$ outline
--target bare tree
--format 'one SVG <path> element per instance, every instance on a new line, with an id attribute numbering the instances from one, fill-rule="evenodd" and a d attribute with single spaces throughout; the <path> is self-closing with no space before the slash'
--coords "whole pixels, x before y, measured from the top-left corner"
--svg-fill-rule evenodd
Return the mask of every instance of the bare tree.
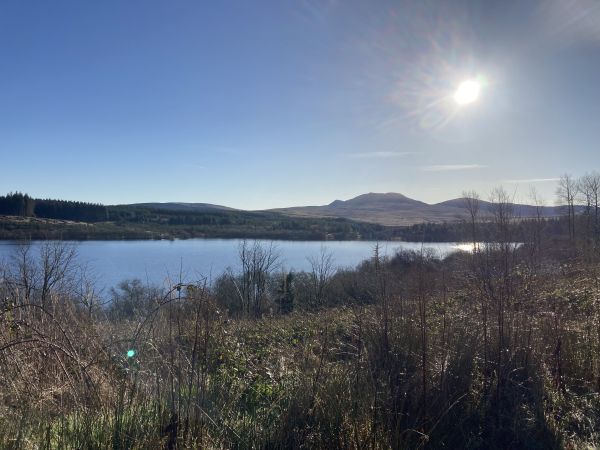
<path id="1" fill-rule="evenodd" d="M 38 268 L 35 260 L 32 254 L 32 246 L 30 242 L 24 242 L 17 245 L 11 256 L 12 262 L 11 268 L 12 270 L 9 276 L 9 283 L 13 292 L 13 298 L 20 303 L 29 303 L 32 299 L 38 279 Z"/>
<path id="2" fill-rule="evenodd" d="M 425 259 L 422 245 L 418 258 L 417 273 L 417 298 L 420 332 L 421 368 L 421 382 L 422 396 L 421 400 L 424 413 L 427 414 L 428 405 L 427 400 L 428 390 L 427 392 L 428 364 L 428 324 L 427 320 L 428 298 L 427 286 L 430 287 L 431 281 L 426 279 L 425 266 Z"/>
<path id="3" fill-rule="evenodd" d="M 265 299 L 267 292 L 267 281 L 272 272 L 276 270 L 279 264 L 279 253 L 276 247 L 272 242 L 267 245 L 263 245 L 258 241 L 254 241 L 251 245 L 245 240 L 239 244 L 238 254 L 242 268 L 240 287 L 238 285 L 238 292 L 242 303 L 242 307 L 248 315 L 252 312 L 257 317 L 262 314 Z"/>
<path id="4" fill-rule="evenodd" d="M 507 377 L 505 362 L 510 358 L 511 346 L 512 303 L 514 295 L 513 269 L 514 265 L 514 251 L 516 247 L 513 241 L 512 231 L 514 218 L 514 206 L 513 199 L 502 186 L 492 189 L 490 199 L 496 232 L 495 237 L 496 242 L 488 253 L 486 275 L 484 282 L 485 288 L 491 302 L 496 307 L 497 331 L 497 357 L 496 361 L 497 379 L 497 395 L 499 399 Z"/>
<path id="5" fill-rule="evenodd" d="M 514 218 L 514 204 L 513 199 L 505 189 L 501 186 L 493 189 L 490 195 L 490 201 L 492 205 L 492 212 L 494 223 L 496 227 L 496 234 L 495 238 L 497 243 L 501 245 L 510 244 L 513 242 L 512 235 L 512 230 L 511 226 Z"/>
<path id="6" fill-rule="evenodd" d="M 390 325 L 389 296 L 387 279 L 388 281 L 388 274 L 387 267 L 385 263 L 385 258 L 381 254 L 381 246 L 377 242 L 373 250 L 373 260 L 375 272 L 375 284 L 374 288 L 375 292 L 375 297 L 380 310 L 380 320 L 382 327 L 382 341 L 386 362 L 389 355 L 388 354 L 390 347 L 389 341 Z"/>
<path id="7" fill-rule="evenodd" d="M 473 275 L 473 280 L 477 285 L 479 294 L 478 296 L 481 309 L 482 321 L 482 330 L 484 362 L 484 373 L 487 377 L 488 367 L 488 300 L 485 295 L 482 295 L 480 291 L 484 291 L 482 281 L 482 277 L 478 276 L 483 274 L 481 262 L 482 255 L 479 253 L 479 249 L 477 231 L 477 224 L 479 220 L 480 206 L 480 196 L 476 191 L 472 190 L 463 192 L 463 196 L 464 208 L 468 211 L 471 229 L 471 235 L 473 250 L 471 257 L 471 271 Z"/>
<path id="8" fill-rule="evenodd" d="M 12 257 L 12 271 L 8 276 L 8 280 L 13 292 L 13 297 L 22 303 L 29 303 L 36 302 L 44 308 L 48 305 L 51 294 L 72 287 L 75 278 L 77 250 L 74 244 L 55 241 L 49 241 L 37 245 L 29 242 L 20 244 L 15 248 Z M 37 255 L 33 252 L 37 248 Z"/>
<path id="9" fill-rule="evenodd" d="M 334 272 L 334 260 L 333 255 L 325 246 L 321 246 L 319 254 L 315 256 L 310 256 L 307 259 L 311 267 L 310 277 L 312 290 L 312 300 L 317 305 L 323 305 L 326 295 L 326 291 Z"/>
<path id="10" fill-rule="evenodd" d="M 568 216 L 569 236 L 571 240 L 575 240 L 575 202 L 578 190 L 577 181 L 569 174 L 565 174 L 560 177 L 556 193 L 559 203 L 566 205 Z"/>
<path id="11" fill-rule="evenodd" d="M 543 211 L 544 201 L 539 195 L 535 187 L 531 186 L 529 195 L 531 203 L 534 207 L 534 216 L 530 219 L 531 227 L 531 241 L 532 257 L 536 261 L 542 246 L 542 235 L 546 222 L 543 215 Z"/>
<path id="12" fill-rule="evenodd" d="M 600 174 L 596 172 L 587 173 L 578 180 L 577 186 L 579 195 L 585 207 L 586 225 L 588 237 L 592 238 L 593 237 L 598 238 L 598 229 L 600 217 Z"/>
<path id="13" fill-rule="evenodd" d="M 41 278 L 40 283 L 40 301 L 43 308 L 47 305 L 49 298 L 48 298 L 52 291 L 59 286 L 66 287 L 65 283 L 71 281 L 73 277 L 75 269 L 75 260 L 77 255 L 76 248 L 73 244 L 61 242 L 44 242 L 40 248 L 40 274 Z"/>
<path id="14" fill-rule="evenodd" d="M 97 280 L 86 266 L 82 266 L 78 272 L 78 276 L 74 291 L 77 299 L 82 308 L 86 313 L 89 319 L 93 319 L 95 315 L 107 302 L 102 299 L 101 294 L 97 287 Z"/>
<path id="15" fill-rule="evenodd" d="M 468 213 L 470 221 L 472 238 L 473 248 L 473 252 L 477 252 L 477 238 L 476 225 L 479 219 L 480 205 L 480 199 L 479 195 L 476 191 L 473 190 L 469 191 L 464 191 L 462 195 L 463 196 L 464 206 Z"/>

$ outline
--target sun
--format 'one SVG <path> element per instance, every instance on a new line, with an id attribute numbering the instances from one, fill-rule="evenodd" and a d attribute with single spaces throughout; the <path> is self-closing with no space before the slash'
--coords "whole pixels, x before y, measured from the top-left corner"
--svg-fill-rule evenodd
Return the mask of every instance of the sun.
<path id="1" fill-rule="evenodd" d="M 470 79 L 462 82 L 458 87 L 453 96 L 456 103 L 461 106 L 475 102 L 479 97 L 481 89 L 481 83 L 475 79 Z"/>

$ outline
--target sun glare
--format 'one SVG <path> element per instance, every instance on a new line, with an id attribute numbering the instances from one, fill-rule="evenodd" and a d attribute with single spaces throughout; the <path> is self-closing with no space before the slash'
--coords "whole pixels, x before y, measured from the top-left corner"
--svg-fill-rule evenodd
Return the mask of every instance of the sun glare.
<path id="1" fill-rule="evenodd" d="M 464 81 L 460 84 L 455 92 L 453 97 L 455 101 L 458 105 L 464 105 L 472 103 L 476 101 L 479 97 L 481 86 L 480 82 L 474 79 Z"/>

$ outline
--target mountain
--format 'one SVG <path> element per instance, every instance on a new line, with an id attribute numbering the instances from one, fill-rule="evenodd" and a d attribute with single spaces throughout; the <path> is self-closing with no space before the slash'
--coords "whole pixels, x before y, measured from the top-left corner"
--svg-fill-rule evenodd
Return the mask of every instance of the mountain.
<path id="1" fill-rule="evenodd" d="M 341 218 L 393 226 L 409 225 L 426 222 L 453 222 L 466 219 L 468 214 L 465 208 L 465 198 L 454 199 L 435 204 L 429 204 L 410 198 L 398 193 L 367 193 L 348 200 L 336 200 L 327 205 L 319 206 L 291 207 L 271 210 L 292 216 Z M 532 217 L 536 215 L 536 207 L 531 205 L 513 204 L 514 214 L 521 217 Z M 545 206 L 540 209 L 543 217 L 556 217 L 562 213 L 561 207 L 553 207 Z M 480 212 L 483 217 L 492 215 L 493 210 L 493 204 L 489 202 L 480 200 Z"/>
<path id="2" fill-rule="evenodd" d="M 278 212 L 292 216 L 319 217 L 336 217 L 387 225 L 408 225 L 428 221 L 451 221 L 460 220 L 464 215 L 464 210 L 450 206 L 443 206 L 439 207 L 415 200 L 398 193 L 367 193 L 345 201 L 336 200 L 328 205 L 284 208 L 273 210 Z"/>
<path id="3" fill-rule="evenodd" d="M 117 206 L 136 207 L 173 212 L 203 212 L 226 211 L 236 211 L 236 209 L 224 206 L 205 203 L 191 203 L 169 202 L 163 203 L 156 202 L 152 203 L 139 203 L 124 205 L 119 205 Z"/>
<path id="4" fill-rule="evenodd" d="M 416 207 L 427 206 L 426 203 L 412 199 L 398 193 L 368 193 L 356 197 L 346 201 L 336 200 L 328 205 L 329 207 L 342 209 L 355 208 L 361 209 L 381 210 L 385 211 L 390 209 L 405 208 L 412 208 Z"/>
<path id="5" fill-rule="evenodd" d="M 231 221 L 234 215 L 237 221 L 241 216 L 256 218 L 257 214 L 263 216 L 268 215 L 271 220 L 279 220 L 279 226 L 288 221 L 284 216 L 293 217 L 337 219 L 343 219 L 387 226 L 404 226 L 427 222 L 457 222 L 468 218 L 468 213 L 465 207 L 466 199 L 458 198 L 434 204 L 430 204 L 410 198 L 402 194 L 391 193 L 367 193 L 348 200 L 335 200 L 328 205 L 280 208 L 263 211 L 247 211 L 214 204 L 173 202 L 162 203 L 154 202 L 107 206 L 80 202 L 34 199 L 22 194 L 0 197 L 0 215 L 10 215 L 89 222 L 115 221 L 124 220 L 150 221 L 164 215 L 160 220 L 175 224 L 192 223 L 214 223 L 220 220 Z M 539 208 L 524 204 L 513 204 L 514 214 L 519 217 L 536 217 Z M 564 206 L 542 206 L 539 211 L 543 217 L 555 217 L 564 214 Z M 480 199 L 480 218 L 492 217 L 494 207 L 492 203 Z M 581 214 L 584 210 L 584 206 L 576 206 L 576 212 Z M 191 218 L 183 216 L 195 216 Z"/>

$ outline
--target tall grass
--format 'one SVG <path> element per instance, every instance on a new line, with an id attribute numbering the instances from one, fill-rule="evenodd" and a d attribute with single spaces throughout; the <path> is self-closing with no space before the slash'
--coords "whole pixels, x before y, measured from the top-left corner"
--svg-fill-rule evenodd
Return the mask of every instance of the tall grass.
<path id="1" fill-rule="evenodd" d="M 270 274 L 261 286 L 260 310 L 249 311 L 235 288 L 235 274 L 228 274 L 219 283 L 175 284 L 165 291 L 137 287 L 114 293 L 113 307 L 83 305 L 72 284 L 63 279 L 45 291 L 43 304 L 34 278 L 24 279 L 44 265 L 30 259 L 28 272 L 16 263 L 6 266 L 0 287 L 3 301 L 0 317 L 0 447 L 10 449 L 301 448 L 354 449 L 421 448 L 582 448 L 600 445 L 600 292 L 596 263 L 588 257 L 564 259 L 561 252 L 546 250 L 532 261 L 529 247 L 488 247 L 472 255 L 454 255 L 442 261 L 426 253 L 399 254 L 389 260 L 376 256 L 354 270 L 338 271 L 314 289 L 309 282 L 323 278 L 302 275 L 286 278 L 286 314 L 277 312 L 282 274 Z"/>

